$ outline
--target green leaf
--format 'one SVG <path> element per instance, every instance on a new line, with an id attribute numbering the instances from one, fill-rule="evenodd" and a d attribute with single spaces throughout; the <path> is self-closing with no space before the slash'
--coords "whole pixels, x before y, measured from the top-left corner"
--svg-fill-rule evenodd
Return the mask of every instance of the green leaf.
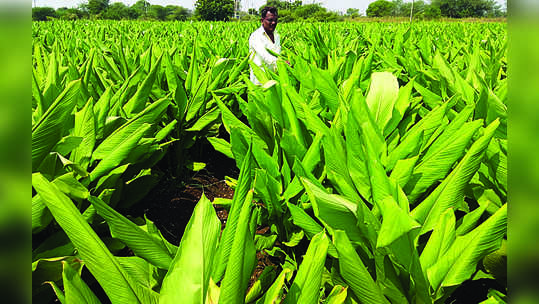
<path id="1" fill-rule="evenodd" d="M 41 196 L 57 222 L 60 225 L 76 248 L 81 259 L 85 264 L 109 297 L 112 303 L 156 303 L 156 295 L 149 291 L 144 289 L 132 280 L 110 252 L 102 241 L 88 224 L 79 212 L 71 200 L 61 192 L 58 188 L 48 181 L 39 173 L 32 174 L 32 184 L 36 191 Z"/>
<path id="2" fill-rule="evenodd" d="M 257 280 L 254 283 L 247 294 L 245 298 L 245 303 L 253 303 L 256 299 L 261 297 L 264 293 L 272 284 L 277 276 L 276 271 L 276 267 L 272 266 L 268 266 L 264 268 L 264 269 Z"/>
<path id="3" fill-rule="evenodd" d="M 130 116 L 134 115 L 144 109 L 149 99 L 150 92 L 155 81 L 156 80 L 157 72 L 160 68 L 160 63 L 162 59 L 161 55 L 154 64 L 144 80 L 141 85 L 133 96 L 123 107 L 126 113 Z"/>
<path id="4" fill-rule="evenodd" d="M 75 265 L 70 265 L 70 263 L 62 260 L 63 268 L 63 272 L 62 276 L 65 295 L 65 303 L 83 303 L 96 304 L 101 303 L 99 300 L 88 286 L 81 278 L 82 265 L 78 263 Z M 73 268 L 76 267 L 77 269 Z"/>
<path id="5" fill-rule="evenodd" d="M 357 253 L 352 246 L 345 232 L 341 230 L 336 230 L 334 234 L 333 242 L 339 254 L 339 266 L 341 275 L 352 291 L 362 303 L 390 303 L 383 295 L 379 287 L 375 282 Z"/>
<path id="6" fill-rule="evenodd" d="M 503 237 L 506 233 L 507 229 L 507 204 L 504 204 L 497 212 L 475 229 L 467 234 L 456 239 L 444 255 L 440 257 L 434 265 L 427 270 L 428 277 L 432 287 L 436 290 L 441 287 L 455 286 L 470 278 L 474 272 L 479 261 L 488 254 L 500 248 Z"/>
<path id="7" fill-rule="evenodd" d="M 156 124 L 170 103 L 170 99 L 164 98 L 151 104 L 116 130 L 101 143 L 93 152 L 92 159 L 103 159 L 108 157 L 110 153 L 114 150 L 131 135 L 139 130 L 146 124 Z"/>
<path id="8" fill-rule="evenodd" d="M 212 270 L 212 277 L 215 282 L 219 282 L 222 278 L 224 274 L 233 246 L 236 230 L 239 224 L 239 217 L 247 195 L 252 186 L 252 167 L 253 159 L 251 151 L 252 151 L 252 144 L 251 144 L 247 153 L 244 158 L 238 179 L 238 183 L 235 189 L 232 203 L 230 209 L 227 224 L 222 232 L 221 241 L 215 257 L 216 261 Z"/>
<path id="9" fill-rule="evenodd" d="M 427 269 L 436 263 L 447 251 L 453 243 L 455 239 L 455 221 L 454 210 L 450 208 L 442 214 L 438 221 L 437 225 L 434 229 L 420 256 L 420 260 L 423 271 L 426 276 L 427 273 Z"/>
<path id="10" fill-rule="evenodd" d="M 147 133 L 151 126 L 149 124 L 145 124 L 135 131 L 135 132 L 128 135 L 112 150 L 109 153 L 106 158 L 100 161 L 98 165 L 91 172 L 89 177 L 90 181 L 94 181 L 106 174 L 115 168 L 122 164 L 122 163 L 137 146 L 142 137 Z"/>
<path id="11" fill-rule="evenodd" d="M 93 99 L 89 99 L 84 108 L 75 114 L 75 124 L 73 132 L 73 136 L 79 136 L 83 139 L 80 145 L 71 153 L 70 158 L 73 162 L 78 164 L 87 171 L 96 141 L 96 135 Z"/>
<path id="12" fill-rule="evenodd" d="M 289 268 L 284 268 L 279 275 L 272 285 L 267 290 L 263 297 L 256 301 L 256 304 L 276 304 L 281 303 L 282 295 L 285 288 L 284 284 L 286 277 L 293 271 Z"/>
<path id="13" fill-rule="evenodd" d="M 220 230 L 220 222 L 210 201 L 203 195 L 197 204 L 187 225 L 175 257 L 163 281 L 160 296 L 160 303 L 197 303 L 204 304 L 208 289 L 212 264 L 217 260 L 214 257 L 214 253 L 217 247 Z"/>
<path id="14" fill-rule="evenodd" d="M 358 209 L 358 205 L 353 203 L 342 197 L 332 194 L 328 194 L 322 189 L 316 186 L 306 179 L 302 179 L 302 181 L 308 194 L 313 207 L 315 216 L 323 223 L 326 228 L 331 234 L 335 230 L 342 230 L 346 232 L 350 239 L 354 242 L 360 242 L 364 241 L 363 234 L 356 224 L 358 221 L 355 215 L 362 211 Z"/>
<path id="15" fill-rule="evenodd" d="M 500 122 L 496 120 L 489 125 L 484 131 L 484 135 L 474 142 L 464 157 L 448 176 L 445 179 L 432 193 L 411 212 L 412 216 L 420 223 L 423 223 L 421 230 L 422 234 L 432 229 L 442 213 L 449 208 L 455 208 L 460 206 L 463 202 L 464 190 L 480 166 L 484 153 Z"/>
<path id="16" fill-rule="evenodd" d="M 250 190 L 245 197 L 245 200 L 242 205 L 234 235 L 233 242 L 224 277 L 221 286 L 221 292 L 219 298 L 219 304 L 225 304 L 230 303 L 237 304 L 244 303 L 247 286 L 256 262 L 256 253 L 252 234 L 249 225 L 251 214 L 253 195 L 254 191 Z"/>
<path id="17" fill-rule="evenodd" d="M 326 299 L 324 303 L 327 304 L 344 304 L 347 297 L 347 292 L 348 288 L 339 285 L 335 285 Z"/>
<path id="18" fill-rule="evenodd" d="M 421 195 L 425 193 L 427 189 L 438 181 L 443 179 L 451 169 L 455 162 L 464 154 L 465 150 L 473 136 L 482 124 L 481 120 L 463 124 L 460 129 L 455 131 L 452 135 L 444 138 L 439 138 L 444 142 L 435 151 L 423 157 L 419 164 L 414 168 L 412 176 L 403 190 L 408 194 L 409 201 L 414 201 Z"/>
<path id="19" fill-rule="evenodd" d="M 66 125 L 67 117 L 71 114 L 77 103 L 80 85 L 80 79 L 69 83 L 64 90 L 45 112 L 36 124 L 32 126 L 32 169 L 34 173 L 41 162 L 62 137 L 63 133 L 67 126 Z"/>
<path id="20" fill-rule="evenodd" d="M 324 230 L 313 237 L 309 245 L 309 246 L 290 289 L 290 290 L 285 299 L 285 303 L 300 303 L 311 304 L 318 303 L 320 293 L 319 292 L 321 286 L 322 274 L 324 269 L 324 265 L 329 244 L 329 240 Z"/>
<path id="21" fill-rule="evenodd" d="M 207 137 L 206 139 L 208 140 L 215 150 L 222 153 L 228 157 L 232 159 L 234 159 L 231 148 L 230 143 L 223 139 L 215 137 Z"/>
<path id="22" fill-rule="evenodd" d="M 391 118 L 399 93 L 399 88 L 397 78 L 392 74 L 388 72 L 376 72 L 371 74 L 371 82 L 368 94 L 367 93 L 366 101 L 370 111 L 374 119 L 380 130 L 384 130 Z"/>
<path id="23" fill-rule="evenodd" d="M 112 237 L 117 238 L 125 244 L 138 256 L 142 257 L 154 265 L 164 269 L 168 269 L 172 261 L 172 257 L 161 240 L 153 237 L 148 233 L 109 206 L 99 198 L 91 196 L 88 199 L 95 208 L 98 214 L 106 220 L 110 228 Z"/>

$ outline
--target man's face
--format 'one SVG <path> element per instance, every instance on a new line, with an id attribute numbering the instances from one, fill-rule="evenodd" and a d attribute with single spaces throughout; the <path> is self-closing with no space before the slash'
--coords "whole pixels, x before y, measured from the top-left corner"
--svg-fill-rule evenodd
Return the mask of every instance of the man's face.
<path id="1" fill-rule="evenodd" d="M 267 12 L 266 17 L 264 18 L 262 18 L 262 24 L 265 31 L 269 33 L 273 33 L 277 25 L 278 21 L 278 16 L 271 13 L 272 12 Z"/>

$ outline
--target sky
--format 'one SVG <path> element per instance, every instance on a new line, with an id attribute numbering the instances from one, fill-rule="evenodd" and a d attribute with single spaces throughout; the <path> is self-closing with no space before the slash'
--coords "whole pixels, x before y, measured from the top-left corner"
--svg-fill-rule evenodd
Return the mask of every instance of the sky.
<path id="1" fill-rule="evenodd" d="M 369 3 L 376 1 L 374 0 L 303 0 L 303 4 L 318 3 L 332 11 L 346 12 L 347 8 L 357 8 L 364 15 Z M 64 7 L 76 7 L 80 3 L 88 1 L 80 0 L 32 0 L 33 6 L 46 6 L 55 8 Z M 147 0 L 149 3 L 159 5 L 177 5 L 185 7 L 192 10 L 194 7 L 195 0 Z M 266 2 L 265 0 L 240 0 L 242 9 L 243 11 L 247 11 L 248 8 L 258 8 Z M 138 0 L 110 0 L 110 3 L 117 2 L 122 2 L 127 5 L 132 5 Z M 496 0 L 500 5 L 504 6 L 505 0 Z M 402 2 L 411 2 L 411 0 L 405 0 Z"/>

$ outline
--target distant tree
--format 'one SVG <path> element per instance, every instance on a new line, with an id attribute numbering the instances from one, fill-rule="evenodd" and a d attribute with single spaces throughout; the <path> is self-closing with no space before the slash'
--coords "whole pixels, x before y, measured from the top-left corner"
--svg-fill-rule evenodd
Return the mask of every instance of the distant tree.
<path id="1" fill-rule="evenodd" d="M 168 10 L 164 7 L 160 5 L 151 5 L 149 9 L 149 16 L 154 19 L 163 21 L 166 20 L 168 14 Z"/>
<path id="2" fill-rule="evenodd" d="M 64 20 L 65 20 L 65 16 L 68 9 L 67 7 L 60 7 L 55 10 L 57 17 L 58 18 Z"/>
<path id="3" fill-rule="evenodd" d="M 63 8 L 59 8 L 55 11 L 59 19 L 66 20 L 74 20 L 79 19 L 83 17 L 83 12 L 77 9 L 78 8 L 73 8 L 61 7 Z"/>
<path id="4" fill-rule="evenodd" d="M 173 20 L 184 21 L 191 16 L 191 12 L 187 8 L 179 6 L 169 5 L 165 7 L 168 11 L 168 13 L 166 19 L 169 20 Z"/>
<path id="5" fill-rule="evenodd" d="M 257 10 L 253 8 L 249 8 L 251 9 L 248 9 L 248 14 L 253 15 L 259 15 Z"/>
<path id="6" fill-rule="evenodd" d="M 133 20 L 139 18 L 140 14 L 140 12 L 136 10 L 133 6 L 129 7 L 128 7 L 126 11 L 127 15 L 127 18 Z"/>
<path id="7" fill-rule="evenodd" d="M 195 4 L 195 15 L 199 18 L 203 20 L 210 20 L 214 21 L 223 20 L 228 20 L 233 15 L 234 11 L 234 0 L 197 0 Z"/>
<path id="8" fill-rule="evenodd" d="M 89 17 L 89 13 L 88 4 L 87 2 L 83 2 L 78 5 L 77 9 L 81 15 L 81 18 L 87 18 Z"/>
<path id="9" fill-rule="evenodd" d="M 294 15 L 301 18 L 306 19 L 310 17 L 313 17 L 313 15 L 320 12 L 324 13 L 328 10 L 319 4 L 306 4 L 308 5 L 303 5 L 300 7 L 294 10 Z"/>
<path id="10" fill-rule="evenodd" d="M 267 6 L 271 6 L 276 7 L 278 11 L 283 10 L 292 10 L 292 11 L 302 6 L 302 1 L 298 0 L 294 1 L 294 2 L 282 0 L 267 0 L 266 3 L 259 8 L 260 13 L 262 9 Z"/>
<path id="11" fill-rule="evenodd" d="M 433 0 L 432 4 L 439 7 L 442 15 L 443 16 L 454 18 L 477 17 L 486 17 L 489 13 L 492 14 L 497 11 L 501 10 L 499 5 L 493 0 Z"/>
<path id="12" fill-rule="evenodd" d="M 413 15 L 414 17 L 419 16 L 423 16 L 425 10 L 427 6 L 425 2 L 422 0 L 415 0 L 413 4 Z M 412 6 L 412 2 L 405 2 L 407 3 L 403 3 L 400 7 L 399 13 L 397 16 L 409 17 L 410 15 L 411 10 Z"/>
<path id="13" fill-rule="evenodd" d="M 138 18 L 142 17 L 146 17 L 148 13 L 150 5 L 150 3 L 144 0 L 139 0 L 129 8 L 133 9 L 136 13 Z"/>
<path id="14" fill-rule="evenodd" d="M 310 20 L 318 22 L 331 22 L 342 21 L 343 17 L 338 14 L 338 13 L 330 11 L 325 10 L 325 11 L 320 10 L 310 16 L 307 20 Z"/>
<path id="15" fill-rule="evenodd" d="M 425 7 L 424 13 L 424 17 L 428 19 L 433 19 L 442 17 L 441 16 L 441 12 L 440 8 L 436 5 L 430 4 Z"/>
<path id="16" fill-rule="evenodd" d="M 395 5 L 394 3 L 384 0 L 377 0 L 377 1 L 370 3 L 366 11 L 367 16 L 370 17 L 379 17 L 390 16 L 393 14 Z"/>
<path id="17" fill-rule="evenodd" d="M 128 7 L 124 4 L 120 2 L 115 2 L 108 7 L 102 15 L 103 19 L 110 19 L 115 20 L 128 19 L 129 17 L 129 7 Z"/>
<path id="18" fill-rule="evenodd" d="M 356 17 L 359 16 L 359 9 L 353 8 L 348 8 L 346 12 L 346 16 L 352 17 Z"/>
<path id="19" fill-rule="evenodd" d="M 45 21 L 49 20 L 49 17 L 57 18 L 57 15 L 54 9 L 50 7 L 35 7 L 33 8 L 32 9 L 32 20 L 37 21 Z"/>
<path id="20" fill-rule="evenodd" d="M 91 15 L 98 15 L 103 12 L 108 8 L 109 4 L 109 0 L 89 0 L 88 3 L 88 10 Z"/>
<path id="21" fill-rule="evenodd" d="M 390 1 L 393 3 L 393 10 L 391 14 L 393 16 L 402 16 L 407 14 L 403 12 L 403 4 L 404 6 L 403 0 L 394 0 Z M 409 10 L 408 13 L 409 15 Z"/>
<path id="22" fill-rule="evenodd" d="M 279 12 L 278 10 L 279 18 L 279 22 L 282 23 L 294 22 L 296 19 L 295 14 L 294 16 L 291 10 L 280 10 Z"/>

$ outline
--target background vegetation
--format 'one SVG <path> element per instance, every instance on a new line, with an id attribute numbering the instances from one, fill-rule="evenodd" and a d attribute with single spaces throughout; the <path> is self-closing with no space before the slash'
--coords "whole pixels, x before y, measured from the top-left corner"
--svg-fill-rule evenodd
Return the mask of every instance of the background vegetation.
<path id="1" fill-rule="evenodd" d="M 152 4 L 144 0 L 140 0 L 130 6 L 117 2 L 112 3 L 108 0 L 89 0 L 76 7 L 70 8 L 64 7 L 55 9 L 48 7 L 33 7 L 32 12 L 32 20 L 37 21 L 43 21 L 55 19 L 69 20 L 84 19 L 139 20 L 181 21 L 190 20 L 209 20 L 214 21 L 225 20 L 234 20 L 233 0 L 218 1 L 214 0 L 197 0 L 194 12 L 184 7 L 173 5 L 162 6 Z M 429 2 L 418 0 L 413 3 L 413 17 L 417 19 L 460 18 L 506 17 L 506 11 L 493 0 L 433 0 Z M 282 0 L 268 0 L 265 5 L 278 7 L 281 22 L 305 21 L 310 22 L 331 22 L 349 20 L 359 21 L 365 17 L 360 15 L 359 9 L 349 8 L 344 14 L 328 10 L 319 4 L 305 4 L 300 0 L 289 2 Z M 403 2 L 403 0 L 378 0 L 371 3 L 366 10 L 366 17 L 409 17 L 412 10 L 412 2 Z M 240 12 L 238 17 L 242 21 L 249 21 L 258 20 L 261 7 L 257 10 L 253 8 Z"/>

